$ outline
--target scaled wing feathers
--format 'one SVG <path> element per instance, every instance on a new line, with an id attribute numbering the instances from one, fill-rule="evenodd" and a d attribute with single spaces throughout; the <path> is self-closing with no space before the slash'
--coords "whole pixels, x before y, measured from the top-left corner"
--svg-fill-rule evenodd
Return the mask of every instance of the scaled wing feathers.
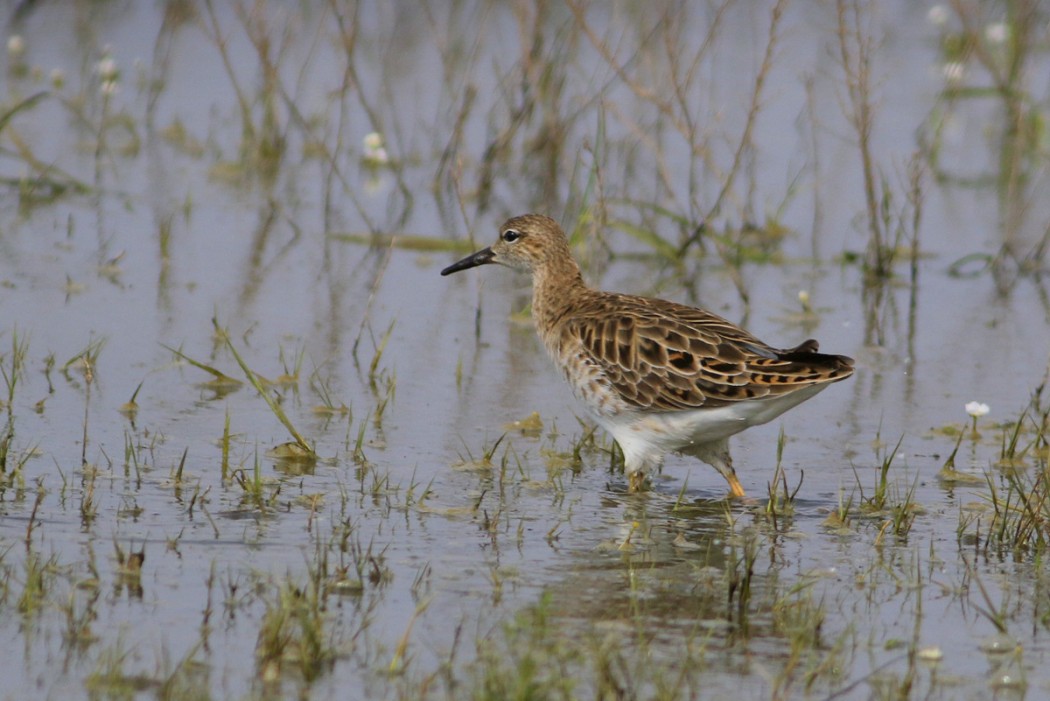
<path id="1" fill-rule="evenodd" d="M 563 333 L 578 344 L 626 403 L 641 409 L 674 410 L 723 406 L 730 403 L 786 394 L 802 388 L 846 378 L 852 371 L 852 361 L 841 356 L 818 354 L 816 341 L 809 340 L 790 350 L 775 349 L 711 312 L 660 300 L 620 295 L 605 296 L 609 303 L 563 320 Z M 605 308 L 615 303 L 615 315 Z"/>

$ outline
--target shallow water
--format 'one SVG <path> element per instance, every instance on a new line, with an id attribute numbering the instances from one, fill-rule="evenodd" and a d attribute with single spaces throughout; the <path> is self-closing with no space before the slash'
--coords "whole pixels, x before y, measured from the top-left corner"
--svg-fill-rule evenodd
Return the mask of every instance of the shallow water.
<path id="1" fill-rule="evenodd" d="M 902 258 L 888 283 L 868 288 L 855 257 L 868 243 L 864 185 L 856 137 L 842 112 L 846 94 L 833 5 L 789 5 L 781 21 L 751 141 L 700 251 L 668 264 L 621 225 L 624 221 L 677 243 L 683 231 L 653 203 L 696 224 L 713 207 L 732 164 L 766 46 L 771 7 L 731 6 L 725 11 L 602 5 L 543 13 L 486 2 L 441 6 L 216 5 L 101 2 L 34 4 L 7 21 L 26 48 L 7 54 L 3 111 L 44 90 L 0 129 L 5 195 L 0 220 L 0 364 L 11 379 L 18 345 L 25 343 L 24 369 L 4 405 L 11 436 L 0 509 L 5 698 L 44 697 L 499 697 L 535 667 L 534 696 L 810 698 L 1039 698 L 1049 687 L 1043 560 L 1030 551 L 996 554 L 974 543 L 975 513 L 988 523 L 988 482 L 1006 491 L 1006 473 L 995 468 L 1003 438 L 1046 376 L 1050 331 L 1044 261 L 1032 254 L 1047 228 L 1045 139 L 1022 157 L 1006 159 L 1006 104 L 984 93 L 952 100 L 943 65 L 962 18 L 931 23 L 926 5 L 883 2 L 862 19 L 874 41 L 872 151 L 889 193 L 890 230 L 914 221 L 907 199 L 909 158 L 927 144 L 916 272 Z M 601 431 L 570 459 L 591 425 L 550 366 L 526 318 L 528 280 L 498 268 L 439 277 L 443 265 L 491 241 L 505 216 L 540 210 L 580 229 L 578 251 L 589 279 L 602 287 L 702 304 L 784 347 L 815 336 L 824 350 L 856 357 L 858 373 L 773 423 L 734 438 L 734 456 L 749 499 L 727 503 L 722 478 L 699 462 L 672 456 L 650 494 L 630 497 Z M 254 388 L 221 389 L 170 349 L 243 380 L 212 319 L 257 374 L 296 378 L 267 388 L 321 456 L 314 464 L 281 463 L 267 453 L 291 437 Z M 325 664 L 308 680 L 291 652 L 267 659 L 264 630 L 282 609 L 318 625 Z M 1047 15 L 1037 13 L 1021 74 L 1034 130 L 1045 109 Z M 962 440 L 955 466 L 980 481 L 952 486 L 937 479 L 973 399 L 991 405 L 978 437 Z M 890 505 L 910 502 L 914 523 L 902 538 L 884 530 L 892 510 L 862 511 L 898 438 L 889 473 Z M 782 430 L 785 478 L 797 493 L 792 513 L 772 520 L 765 511 Z M 681 100 L 656 109 L 672 69 L 684 75 L 709 27 L 718 28 Z M 760 227 L 744 263 L 728 266 L 718 250 L 746 222 Z M 368 165 L 361 140 L 381 131 L 391 162 Z M 991 74 L 971 59 L 959 87 L 984 87 Z M 535 411 L 544 424 L 536 436 L 506 426 Z M 429 237 L 436 246 L 389 245 L 389 235 Z M 849 501 L 854 517 L 839 529 L 827 517 Z M 120 567 L 120 556 L 145 551 L 142 572 Z M 1028 476 L 1047 466 L 1035 449 L 1019 469 Z M 676 126 L 686 119 L 696 127 L 693 155 Z M 118 70 L 108 86 L 98 63 L 109 54 Z M 967 18 L 979 29 L 1005 20 L 993 15 Z M 311 614 L 304 607 L 314 583 L 323 589 Z M 587 36 L 581 17 L 613 58 L 610 62 Z M 798 291 L 808 292 L 814 312 L 803 315 Z M 227 472 L 223 480 L 223 434 L 229 420 Z M 1019 254 L 987 266 L 1005 245 Z M 120 412 L 138 388 L 135 413 Z M 505 433 L 487 466 L 477 464 Z"/>

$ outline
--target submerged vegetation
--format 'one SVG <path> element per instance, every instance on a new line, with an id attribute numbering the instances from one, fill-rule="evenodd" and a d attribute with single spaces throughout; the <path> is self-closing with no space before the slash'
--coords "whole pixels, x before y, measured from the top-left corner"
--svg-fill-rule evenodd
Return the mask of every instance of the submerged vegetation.
<path id="1" fill-rule="evenodd" d="M 1047 130 L 1050 13 L 1029 0 L 899 7 L 882 2 L 638 3 L 285 3 L 175 0 L 130 8 L 117 2 L 22 3 L 9 11 L 0 107 L 0 475 L 0 606 L 9 694 L 80 698 L 326 698 L 353 692 L 369 698 L 575 699 L 786 698 L 1020 698 L 1047 685 L 1050 452 Z M 627 495 L 620 449 L 574 409 L 534 340 L 516 283 L 438 279 L 437 262 L 488 243 L 505 216 L 543 211 L 564 224 L 589 278 L 605 287 L 686 299 L 793 345 L 812 334 L 858 359 L 857 377 L 743 443 L 736 468 L 755 499 L 726 501 L 713 471 L 671 458 L 649 494 Z"/>

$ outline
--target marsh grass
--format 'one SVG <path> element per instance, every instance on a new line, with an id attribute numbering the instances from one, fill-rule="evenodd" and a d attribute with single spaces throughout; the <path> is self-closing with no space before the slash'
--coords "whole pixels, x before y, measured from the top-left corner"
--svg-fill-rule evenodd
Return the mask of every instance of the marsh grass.
<path id="1" fill-rule="evenodd" d="M 796 495 L 801 488 L 804 477 L 804 472 L 800 472 L 799 481 L 794 490 L 789 490 L 787 476 L 783 467 L 783 451 L 787 441 L 786 434 L 781 426 L 778 436 L 776 454 L 776 465 L 772 479 L 767 485 L 767 501 L 765 507 L 765 514 L 771 519 L 774 530 L 779 530 L 779 524 L 783 519 L 788 518 L 794 513 L 794 503 Z"/>
<path id="2" fill-rule="evenodd" d="M 273 585 L 266 601 L 266 611 L 261 622 L 256 647 L 257 669 L 260 680 L 269 685 L 280 681 L 286 670 L 293 671 L 310 683 L 333 665 L 336 654 L 334 644 L 325 630 L 324 593 L 312 582 L 304 586 L 290 579 Z"/>
<path id="3" fill-rule="evenodd" d="M 249 382 L 263 398 L 274 415 L 291 434 L 298 450 L 287 450 L 280 453 L 282 459 L 312 460 L 317 458 L 313 448 L 299 432 L 288 417 L 280 403 L 273 397 L 258 374 L 251 370 L 227 337 L 226 343 L 227 347 L 246 376 Z"/>
<path id="4" fill-rule="evenodd" d="M 133 673 L 128 668 L 133 656 L 132 651 L 127 649 L 124 641 L 120 641 L 106 648 L 98 657 L 95 670 L 88 675 L 85 681 L 85 686 L 90 692 L 104 694 L 114 697 L 129 697 L 137 693 L 154 690 L 159 686 L 159 681 L 150 675 Z"/>
<path id="5" fill-rule="evenodd" d="M 776 248 L 786 229 L 772 215 L 759 225 L 753 209 L 757 187 L 751 167 L 756 151 L 754 133 L 777 57 L 786 2 L 777 2 L 769 10 L 765 36 L 755 60 L 757 67 L 749 83 L 746 108 L 730 133 L 706 128 L 710 118 L 686 96 L 696 91 L 704 67 L 713 63 L 717 52 L 719 32 L 732 3 L 715 3 L 704 36 L 682 36 L 680 8 L 666 8 L 648 23 L 652 43 L 640 41 L 635 54 L 625 51 L 620 37 L 602 34 L 581 2 L 569 2 L 574 21 L 596 53 L 638 103 L 651 111 L 653 127 L 614 108 L 600 112 L 597 142 L 605 152 L 618 146 L 605 137 L 607 113 L 637 138 L 656 164 L 658 188 L 650 199 L 627 192 L 611 192 L 604 179 L 602 152 L 595 151 L 595 170 L 589 171 L 588 190 L 595 201 L 586 207 L 595 213 L 586 227 L 600 236 L 605 225 L 624 232 L 661 260 L 679 262 L 690 252 L 712 250 L 727 269 L 741 299 L 747 304 L 749 294 L 741 269 L 745 263 L 768 259 L 768 252 Z M 669 159 L 679 148 L 691 154 L 684 189 L 673 179 Z M 723 140 L 730 145 L 729 166 L 712 157 Z M 654 138 L 647 130 L 657 133 L 664 132 L 673 139 Z M 721 233 L 714 228 L 717 220 L 727 221 Z M 651 71 L 659 75 L 660 87 L 653 86 Z M 610 214 L 610 210 L 623 211 L 623 215 Z"/>
<path id="6" fill-rule="evenodd" d="M 87 586 L 79 589 L 89 589 L 86 595 L 75 592 L 70 592 L 64 610 L 66 625 L 63 634 L 63 645 L 78 654 L 82 654 L 101 638 L 94 632 L 92 625 L 98 620 L 99 588 Z M 83 606 L 77 603 L 83 598 Z"/>
<path id="7" fill-rule="evenodd" d="M 172 353 L 181 360 L 209 374 L 213 379 L 206 384 L 217 392 L 227 392 L 237 388 L 243 385 L 242 381 L 233 378 L 216 368 L 194 359 L 188 356 L 178 349 L 162 344 L 164 348 Z"/>
<path id="8" fill-rule="evenodd" d="M 889 478 L 890 470 L 904 437 L 902 435 L 892 450 L 881 458 L 873 491 L 869 497 L 865 497 L 863 485 L 854 467 L 854 473 L 862 507 L 872 512 L 881 512 L 885 511 L 889 503 L 892 485 Z M 876 446 L 882 446 L 881 436 L 877 434 L 875 441 Z"/>
<path id="9" fill-rule="evenodd" d="M 118 592 L 122 589 L 126 589 L 132 597 L 140 598 L 143 596 L 142 572 L 146 557 L 145 544 L 137 551 L 130 548 L 126 551 L 115 538 L 113 542 L 115 557 L 117 562 L 115 588 Z"/>
<path id="10" fill-rule="evenodd" d="M 25 364 L 29 346 L 28 338 L 20 336 L 16 328 L 11 334 L 11 347 L 10 352 L 0 357 L 0 372 L 3 378 L 7 395 L 5 404 L 7 417 L 7 434 L 3 441 L 8 441 L 13 432 L 13 407 L 17 386 L 25 371 Z"/>
<path id="11" fill-rule="evenodd" d="M 128 401 L 120 406 L 119 411 L 127 417 L 132 423 L 134 426 L 134 420 L 137 415 L 139 408 L 139 406 L 136 400 L 142 388 L 144 381 L 141 381 L 136 387 Z"/>
<path id="12" fill-rule="evenodd" d="M 323 416 L 343 416 L 352 421 L 352 409 L 343 402 L 336 403 L 331 385 L 331 380 L 327 375 L 323 375 L 321 368 L 315 368 L 309 377 L 308 382 L 310 387 L 321 400 L 321 404 L 313 408 L 314 413 Z"/>
<path id="13" fill-rule="evenodd" d="M 492 470 L 495 466 L 493 459 L 498 451 L 499 447 L 507 437 L 507 433 L 502 433 L 491 445 L 483 446 L 480 456 L 475 458 L 473 453 L 464 441 L 463 445 L 466 455 L 465 459 L 461 454 L 459 461 L 456 466 L 458 469 L 479 470 Z M 505 449 L 503 467 L 505 467 L 507 453 Z"/>
<path id="14" fill-rule="evenodd" d="M 1044 385 L 1040 385 L 1032 394 L 1029 404 L 1021 411 L 1017 420 L 1002 426 L 1000 456 L 985 474 L 987 492 L 984 497 L 991 508 L 990 518 L 984 524 L 979 516 L 960 524 L 961 533 L 972 523 L 974 548 L 986 555 L 994 553 L 1000 555 L 1010 554 L 1015 557 L 1044 557 L 1050 542 L 1050 452 L 1047 448 L 1050 437 L 1050 406 L 1044 406 Z"/>
<path id="15" fill-rule="evenodd" d="M 250 473 L 243 467 L 236 468 L 230 473 L 234 482 L 242 491 L 242 498 L 245 503 L 260 511 L 265 511 L 274 505 L 281 491 L 281 481 L 263 479 L 261 464 L 256 452 Z"/>
<path id="16" fill-rule="evenodd" d="M 220 470 L 222 482 L 224 484 L 228 483 L 230 475 L 230 453 L 231 433 L 230 431 L 231 419 L 228 407 L 224 414 L 223 432 L 220 441 L 221 455 Z"/>
<path id="17" fill-rule="evenodd" d="M 212 2 L 208 0 L 204 5 L 205 12 L 200 19 L 199 26 L 217 50 L 235 96 L 240 124 L 240 138 L 237 158 L 225 162 L 226 169 L 234 171 L 238 177 L 256 175 L 271 182 L 276 176 L 285 150 L 286 141 L 278 110 L 281 89 L 276 68 L 279 57 L 270 52 L 280 49 L 281 44 L 272 42 L 265 13 L 251 11 L 244 7 L 238 8 L 236 15 L 263 71 L 263 81 L 255 97 L 242 85 L 229 50 L 229 42 Z M 260 108 L 261 116 L 256 116 L 256 105 Z"/>
<path id="18" fill-rule="evenodd" d="M 1043 99 L 1030 79 L 1030 68 L 1046 58 L 1046 46 L 1033 33 L 1039 10 L 1038 3 L 1008 3 L 1003 14 L 989 12 L 989 8 L 953 3 L 950 23 L 944 23 L 939 36 L 941 57 L 946 68 L 952 65 L 954 72 L 946 76 L 945 85 L 923 133 L 923 144 L 937 179 L 967 188 L 994 188 L 998 198 L 1000 246 L 994 254 L 969 253 L 958 258 L 951 266 L 957 274 L 963 274 L 976 262 L 981 273 L 991 273 L 1001 294 L 1013 288 L 1019 280 L 1035 274 L 1045 262 L 1050 243 L 1050 231 L 1034 237 L 1026 234 L 1029 204 L 1036 196 L 1032 188 L 1041 165 L 1033 155 L 1046 134 L 1045 120 L 1037 106 Z M 956 156 L 944 135 L 952 120 L 961 114 L 981 115 L 989 105 L 994 118 L 988 122 L 991 169 L 963 173 L 947 164 Z"/>
<path id="19" fill-rule="evenodd" d="M 21 177 L 13 178 L 8 176 L 0 177 L 0 181 L 18 193 L 20 211 L 27 213 L 35 208 L 54 204 L 69 195 L 90 193 L 92 187 L 66 172 L 55 164 L 49 163 L 35 154 L 31 143 L 21 137 L 13 122 L 20 114 L 32 112 L 55 94 L 50 91 L 42 90 L 23 98 L 19 97 L 11 107 L 4 105 L 0 118 L 0 135 L 7 138 L 13 145 L 19 161 L 25 166 L 26 171 Z"/>
<path id="20" fill-rule="evenodd" d="M 132 668 L 141 666 L 138 656 L 122 639 L 103 650 L 98 657 L 95 668 L 87 677 L 85 687 L 93 695 L 108 698 L 130 698 L 147 692 L 163 699 L 202 699 L 212 699 L 207 664 L 198 659 L 202 646 L 196 644 L 174 667 L 165 655 L 159 655 L 152 672 L 132 671 Z"/>
<path id="21" fill-rule="evenodd" d="M 750 625 L 752 586 L 755 576 L 759 550 L 759 537 L 755 531 L 748 529 L 738 538 L 731 539 L 725 570 L 727 611 L 729 619 L 745 637 L 749 634 Z"/>
<path id="22" fill-rule="evenodd" d="M 499 629 L 477 640 L 477 661 L 472 666 L 473 681 L 471 697 L 477 701 L 492 701 L 513 698 L 573 699 L 576 685 L 569 666 L 580 659 L 580 652 L 564 638 L 555 634 L 550 625 L 549 609 L 551 605 L 550 597 L 542 597 L 538 604 L 522 611 Z"/>
<path id="23" fill-rule="evenodd" d="M 960 472 L 957 467 L 956 459 L 966 431 L 958 430 L 955 444 L 938 473 L 938 478 L 944 482 L 948 483 L 967 482 L 981 482 L 982 480 L 976 476 Z"/>
<path id="24" fill-rule="evenodd" d="M 1002 427 L 1000 454 L 995 466 L 1004 470 L 1021 467 L 1030 462 L 1029 456 L 1038 461 L 1041 457 L 1045 462 L 1048 442 L 1047 428 L 1050 417 L 1050 406 L 1042 408 L 1038 405 L 1042 388 L 1040 388 L 1033 398 L 1029 406 L 1023 410 L 1017 420 Z"/>
<path id="25" fill-rule="evenodd" d="M 792 698 L 798 686 L 810 693 L 842 684 L 851 631 L 826 631 L 830 616 L 817 579 L 781 582 L 774 569 L 760 563 L 759 553 L 780 548 L 773 536 L 754 528 L 743 528 L 729 536 L 725 570 L 712 574 L 706 568 L 690 594 L 659 592 L 663 579 L 641 559 L 656 535 L 650 524 L 635 522 L 625 541 L 633 545 L 624 551 L 623 574 L 627 600 L 620 611 L 616 594 L 609 603 L 609 614 L 596 627 L 570 613 L 575 605 L 569 594 L 544 591 L 536 602 L 478 640 L 478 653 L 468 686 L 472 698 L 540 697 L 545 698 L 681 698 L 696 694 L 738 654 L 748 656 L 751 644 L 778 646 L 777 663 L 764 669 L 773 690 L 772 698 Z M 662 649 L 672 643 L 676 662 L 664 657 Z M 668 642 L 668 631 L 653 633 L 662 626 L 681 631 Z M 668 604 L 679 612 L 666 620 L 661 612 Z M 730 532 L 737 530 L 734 522 L 725 523 Z M 661 603 L 661 596 L 670 596 L 673 601 Z"/>
<path id="26" fill-rule="evenodd" d="M 824 628 L 828 615 L 824 602 L 814 597 L 813 583 L 801 583 L 779 597 L 772 604 L 771 616 L 773 630 L 784 638 L 788 649 L 786 658 L 773 683 L 773 698 L 788 698 L 793 685 L 800 679 L 804 689 L 809 693 L 818 681 L 826 683 L 842 680 L 836 670 L 841 669 L 841 642 L 831 646 L 825 641 Z"/>
<path id="27" fill-rule="evenodd" d="M 894 228 L 893 190 L 875 158 L 872 141 L 877 111 L 875 89 L 875 61 L 878 38 L 875 34 L 877 22 L 873 8 L 855 0 L 836 0 L 837 18 L 838 60 L 845 79 L 847 118 L 856 136 L 863 178 L 868 240 L 863 260 L 863 266 L 870 283 L 893 276 L 905 232 L 910 230 L 912 255 L 918 251 L 918 229 L 921 218 L 922 191 L 919 161 L 914 157 L 911 169 L 910 187 L 906 190 L 911 209 L 911 217 L 902 216 L 897 220 L 902 223 Z"/>

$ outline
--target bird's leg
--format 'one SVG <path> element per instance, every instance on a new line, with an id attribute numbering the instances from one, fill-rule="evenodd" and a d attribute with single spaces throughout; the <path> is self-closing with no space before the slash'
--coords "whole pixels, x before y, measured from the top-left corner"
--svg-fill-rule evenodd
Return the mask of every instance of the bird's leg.
<path id="1" fill-rule="evenodd" d="M 645 471 L 641 469 L 629 472 L 628 477 L 628 489 L 629 493 L 635 493 L 643 491 L 645 490 L 646 475 Z"/>
<path id="2" fill-rule="evenodd" d="M 738 498 L 746 496 L 745 492 L 736 475 L 734 470 L 727 440 L 722 440 L 693 447 L 687 452 L 710 464 L 722 475 L 729 485 L 731 497 Z"/>
<path id="3" fill-rule="evenodd" d="M 735 471 L 730 465 L 728 473 L 723 472 L 723 476 L 725 476 L 730 488 L 730 495 L 735 498 L 739 498 L 747 495 L 735 474 Z"/>
<path id="4" fill-rule="evenodd" d="M 647 490 L 647 475 L 658 472 L 661 466 L 661 455 L 650 455 L 638 450 L 636 445 L 631 442 L 624 442 L 616 441 L 623 452 L 625 473 L 628 481 L 628 492 L 633 494 Z"/>
<path id="5" fill-rule="evenodd" d="M 728 449 L 728 443 L 724 443 L 724 452 L 720 452 L 716 457 L 712 464 L 722 475 L 728 483 L 730 488 L 730 495 L 735 498 L 740 498 L 746 496 L 745 492 L 736 475 L 735 470 L 732 465 L 732 459 Z"/>

